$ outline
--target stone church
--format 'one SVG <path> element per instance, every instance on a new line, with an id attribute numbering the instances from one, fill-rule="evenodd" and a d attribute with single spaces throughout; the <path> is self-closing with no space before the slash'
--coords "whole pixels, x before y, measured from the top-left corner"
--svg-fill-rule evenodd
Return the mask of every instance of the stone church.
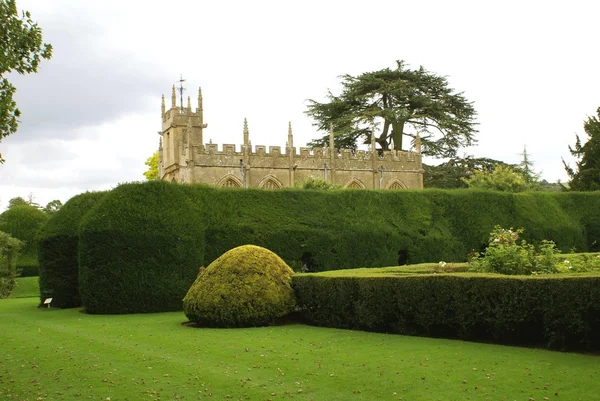
<path id="1" fill-rule="evenodd" d="M 348 188 L 377 189 L 423 189 L 423 171 L 420 150 L 420 139 L 416 139 L 416 152 L 400 151 L 387 151 L 383 152 L 358 150 L 354 152 L 348 149 L 333 149 L 334 132 L 330 132 L 330 146 L 325 148 L 314 148 L 300 147 L 298 152 L 294 146 L 291 124 L 288 128 L 287 144 L 283 150 L 278 146 L 251 145 L 247 121 L 243 127 L 243 142 L 238 150 L 234 144 L 223 144 L 220 150 L 217 144 L 203 142 L 203 130 L 208 127 L 204 122 L 201 90 L 198 91 L 198 107 L 193 112 L 189 96 L 186 107 L 176 105 L 176 87 L 172 89 L 171 108 L 166 109 L 163 94 L 161 111 L 162 125 L 159 153 L 159 179 L 184 183 L 201 183 L 224 187 L 279 189 L 285 187 L 291 187 L 309 177 L 322 178 L 334 185 Z M 372 137 L 371 149 L 375 149 L 375 138 Z"/>

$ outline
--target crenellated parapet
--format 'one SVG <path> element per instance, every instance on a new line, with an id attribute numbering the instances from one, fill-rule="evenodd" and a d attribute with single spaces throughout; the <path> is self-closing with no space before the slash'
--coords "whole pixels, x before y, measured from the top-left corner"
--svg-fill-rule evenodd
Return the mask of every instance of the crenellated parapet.
<path id="1" fill-rule="evenodd" d="M 259 145 L 249 146 L 249 156 L 274 157 L 287 157 L 290 155 L 300 159 L 331 159 L 330 152 L 331 148 L 288 147 Z M 202 147 L 198 154 L 219 155 L 231 155 L 244 156 L 242 149 L 246 145 L 242 144 L 238 147 L 234 144 L 220 144 L 206 143 Z M 413 152 L 392 150 L 390 151 L 376 152 L 376 159 L 383 161 L 392 161 L 417 162 L 420 158 L 420 154 Z M 354 160 L 372 160 L 372 152 L 364 150 L 336 149 L 333 154 L 333 159 Z"/>

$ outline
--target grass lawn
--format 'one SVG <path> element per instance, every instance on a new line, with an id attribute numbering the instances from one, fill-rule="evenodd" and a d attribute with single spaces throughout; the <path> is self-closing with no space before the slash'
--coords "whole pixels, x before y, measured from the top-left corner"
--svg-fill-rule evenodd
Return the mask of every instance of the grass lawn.
<path id="1" fill-rule="evenodd" d="M 39 289 L 39 277 L 18 277 L 17 280 L 17 284 L 11 293 L 10 298 L 39 297 L 40 294 Z"/>
<path id="2" fill-rule="evenodd" d="M 600 392 L 600 357 L 494 345 L 313 327 L 300 324 L 252 329 L 207 329 L 182 326 L 185 318 L 182 312 L 138 315 L 85 315 L 74 309 L 37 309 L 38 298 L 0 299 L 0 400 L 112 400 L 279 400 L 293 398 L 301 400 L 533 400 L 595 400 Z"/>

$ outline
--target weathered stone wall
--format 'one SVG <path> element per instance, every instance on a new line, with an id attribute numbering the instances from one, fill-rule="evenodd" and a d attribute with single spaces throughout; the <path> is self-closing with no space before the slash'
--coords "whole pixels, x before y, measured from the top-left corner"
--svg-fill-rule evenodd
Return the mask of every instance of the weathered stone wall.
<path id="1" fill-rule="evenodd" d="M 379 187 L 381 179 L 381 188 L 422 188 L 421 155 L 409 152 L 387 152 L 382 157 L 377 155 L 374 159 L 370 152 L 360 151 L 355 154 L 348 152 L 336 153 L 332 160 L 328 149 L 314 149 L 300 148 L 300 152 L 281 153 L 280 147 L 270 147 L 269 151 L 263 146 L 256 146 L 251 153 L 236 152 L 234 145 L 224 144 L 221 150 L 214 144 L 208 144 L 194 151 L 194 158 L 185 165 L 168 167 L 163 179 L 174 180 L 178 182 L 199 183 L 226 186 L 243 186 L 245 177 L 247 187 L 267 187 L 274 189 L 281 187 L 288 187 L 309 177 L 325 179 L 339 186 L 374 189 Z M 380 171 L 383 165 L 383 179 Z"/>

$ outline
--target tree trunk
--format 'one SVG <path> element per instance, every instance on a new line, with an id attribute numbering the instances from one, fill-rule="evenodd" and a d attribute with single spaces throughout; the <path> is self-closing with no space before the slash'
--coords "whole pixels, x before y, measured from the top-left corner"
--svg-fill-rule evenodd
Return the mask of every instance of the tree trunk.
<path id="1" fill-rule="evenodd" d="M 404 120 L 399 120 L 401 121 L 395 121 L 391 123 L 392 126 L 392 130 L 391 139 L 393 143 L 393 149 L 396 150 L 402 150 L 403 132 L 403 130 L 405 122 Z"/>
<path id="2" fill-rule="evenodd" d="M 381 134 L 376 140 L 379 145 L 380 145 L 382 150 L 389 150 L 388 135 L 390 124 L 387 118 L 384 122 L 384 127 Z"/>

